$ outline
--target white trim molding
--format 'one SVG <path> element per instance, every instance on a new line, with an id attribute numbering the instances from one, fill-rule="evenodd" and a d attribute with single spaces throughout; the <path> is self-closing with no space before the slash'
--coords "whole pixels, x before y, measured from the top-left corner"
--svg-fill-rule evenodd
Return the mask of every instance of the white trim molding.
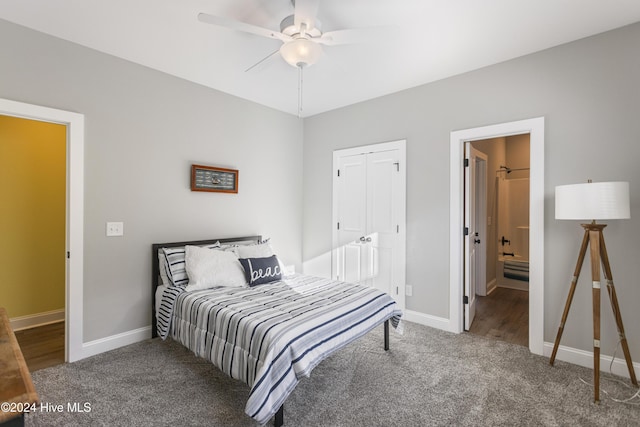
<path id="1" fill-rule="evenodd" d="M 463 251 L 463 229 L 464 225 L 463 210 L 464 190 L 463 169 L 464 147 L 465 142 L 522 134 L 530 134 L 530 235 L 535 237 L 530 240 L 529 337 L 529 348 L 532 353 L 542 355 L 544 344 L 544 171 L 544 117 L 530 119 L 451 132 L 450 139 L 450 285 L 449 317 L 452 331 L 459 333 L 464 330 L 462 305 L 464 256 Z"/>
<path id="2" fill-rule="evenodd" d="M 64 321 L 65 319 L 65 309 L 60 309 L 29 315 L 16 317 L 9 319 L 12 329 L 15 331 L 37 327 Z"/>
<path id="3" fill-rule="evenodd" d="M 125 346 L 139 342 L 151 338 L 151 326 L 144 327 L 99 339 L 82 344 L 82 358 L 89 357 Z"/>
<path id="4" fill-rule="evenodd" d="M 451 323 L 449 319 L 422 313 L 410 310 L 404 310 L 403 320 L 438 329 L 450 332 L 456 332 L 451 328 Z"/>
<path id="5" fill-rule="evenodd" d="M 4 115 L 24 118 L 39 121 L 51 122 L 65 125 L 67 130 L 66 158 L 66 251 L 70 256 L 66 257 L 66 272 L 65 276 L 66 288 L 65 360 L 71 362 L 82 358 L 83 320 L 83 241 L 84 219 L 84 115 L 77 113 L 24 103 L 0 98 L 0 115 Z"/>
<path id="6" fill-rule="evenodd" d="M 559 345 L 556 359 L 588 368 L 593 369 L 594 362 L 593 357 L 593 352 Z M 600 359 L 600 371 L 609 373 L 626 378 L 630 378 L 629 371 L 624 357 L 615 359 L 611 356 L 601 354 Z M 544 342 L 544 357 L 550 357 L 555 343 L 548 342 Z M 633 362 L 634 372 L 640 372 L 640 363 Z"/>

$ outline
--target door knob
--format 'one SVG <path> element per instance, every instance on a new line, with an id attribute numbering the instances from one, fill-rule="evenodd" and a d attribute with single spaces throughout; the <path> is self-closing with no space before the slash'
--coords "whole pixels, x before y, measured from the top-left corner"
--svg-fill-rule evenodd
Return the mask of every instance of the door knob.
<path id="1" fill-rule="evenodd" d="M 479 239 L 474 239 L 474 243 L 477 244 L 478 244 L 482 241 Z"/>

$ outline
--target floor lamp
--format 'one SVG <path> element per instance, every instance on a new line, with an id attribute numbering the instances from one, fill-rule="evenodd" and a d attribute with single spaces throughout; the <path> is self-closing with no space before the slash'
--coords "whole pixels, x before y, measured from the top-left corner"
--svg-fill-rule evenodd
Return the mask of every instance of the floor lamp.
<path id="1" fill-rule="evenodd" d="M 592 220 L 587 224 L 581 224 L 585 231 L 570 289 L 549 363 L 553 365 L 585 256 L 589 245 L 590 249 L 592 284 L 593 315 L 594 399 L 595 403 L 599 401 L 600 347 L 600 287 L 601 283 L 600 268 L 602 263 L 604 276 L 624 355 L 632 383 L 638 386 L 625 334 L 603 235 L 604 224 L 596 224 L 596 220 L 630 219 L 629 182 L 607 182 L 589 183 L 557 186 L 555 194 L 555 218 L 562 220 Z"/>

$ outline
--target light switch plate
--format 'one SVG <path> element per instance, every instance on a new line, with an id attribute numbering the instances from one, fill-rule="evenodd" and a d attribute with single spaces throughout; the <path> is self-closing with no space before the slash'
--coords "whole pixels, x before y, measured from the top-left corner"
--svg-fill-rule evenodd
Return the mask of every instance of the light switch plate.
<path id="1" fill-rule="evenodd" d="M 123 236 L 123 222 L 107 222 L 106 225 L 106 236 L 110 237 L 119 236 Z"/>

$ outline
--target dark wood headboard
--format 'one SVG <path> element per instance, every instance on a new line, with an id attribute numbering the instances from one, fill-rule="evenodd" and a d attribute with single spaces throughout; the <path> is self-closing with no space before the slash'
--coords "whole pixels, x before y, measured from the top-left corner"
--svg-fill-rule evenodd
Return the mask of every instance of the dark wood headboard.
<path id="1" fill-rule="evenodd" d="M 163 248 L 168 248 L 179 247 L 188 245 L 197 246 L 202 246 L 219 242 L 222 244 L 245 243 L 256 243 L 262 240 L 262 236 L 258 235 L 251 236 L 228 238 L 222 238 L 192 241 L 157 243 L 152 244 L 152 326 L 152 338 L 157 337 L 155 297 L 156 289 L 161 283 L 160 276 L 158 253 Z"/>

